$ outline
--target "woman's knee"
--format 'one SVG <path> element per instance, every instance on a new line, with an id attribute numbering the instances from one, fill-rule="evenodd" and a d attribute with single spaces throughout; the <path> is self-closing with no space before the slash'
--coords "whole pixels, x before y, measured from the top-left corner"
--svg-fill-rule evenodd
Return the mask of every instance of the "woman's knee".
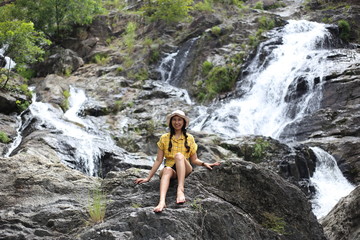
<path id="1" fill-rule="evenodd" d="M 182 153 L 178 152 L 180 153 L 176 153 L 174 157 L 174 158 L 176 162 L 183 161 L 181 162 L 185 161 L 185 157 Z"/>
<path id="2" fill-rule="evenodd" d="M 171 179 L 172 175 L 173 177 L 174 171 L 172 168 L 168 167 L 164 167 L 162 171 L 162 173 L 160 177 L 170 177 Z"/>

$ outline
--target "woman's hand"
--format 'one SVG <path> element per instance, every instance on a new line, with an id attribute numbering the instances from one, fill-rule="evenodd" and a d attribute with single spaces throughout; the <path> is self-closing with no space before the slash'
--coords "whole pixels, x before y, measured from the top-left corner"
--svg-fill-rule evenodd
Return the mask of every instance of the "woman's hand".
<path id="1" fill-rule="evenodd" d="M 212 167 L 215 166 L 219 166 L 220 164 L 220 162 L 216 162 L 214 163 L 210 163 L 212 164 L 206 163 L 205 163 L 202 165 L 209 169 L 212 170 Z"/>
<path id="2" fill-rule="evenodd" d="M 137 178 L 134 182 L 135 184 L 139 184 L 144 183 L 149 181 L 151 179 L 145 178 Z"/>

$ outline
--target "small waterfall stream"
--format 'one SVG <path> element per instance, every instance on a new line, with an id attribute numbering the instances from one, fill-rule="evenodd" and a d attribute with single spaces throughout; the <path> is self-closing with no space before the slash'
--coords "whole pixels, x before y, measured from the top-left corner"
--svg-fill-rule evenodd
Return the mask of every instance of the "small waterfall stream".
<path id="1" fill-rule="evenodd" d="M 50 104 L 41 102 L 35 101 L 36 97 L 34 93 L 33 102 L 29 107 L 29 110 L 21 114 L 17 137 L 5 155 L 7 157 L 11 156 L 12 152 L 18 147 L 22 140 L 22 133 L 30 124 L 36 118 L 36 130 L 42 130 L 50 133 L 44 136 L 44 140 L 55 149 L 62 160 L 66 165 L 79 170 L 91 176 L 97 176 L 99 172 L 100 160 L 105 151 L 110 152 L 120 152 L 109 135 L 97 127 L 90 119 L 78 116 L 87 100 L 84 90 L 70 87 L 70 96 L 69 101 L 70 107 L 64 114 L 61 109 L 56 108 Z"/>
<path id="2" fill-rule="evenodd" d="M 336 161 L 333 156 L 328 153 L 320 148 L 316 147 L 312 147 L 312 149 L 315 154 L 317 158 L 317 163 L 316 170 L 311 180 L 314 183 L 317 193 L 315 197 L 312 201 L 314 214 L 319 218 L 326 216 L 329 212 L 336 204 L 341 198 L 348 195 L 355 187 L 350 183 L 346 179 L 338 167 Z"/>

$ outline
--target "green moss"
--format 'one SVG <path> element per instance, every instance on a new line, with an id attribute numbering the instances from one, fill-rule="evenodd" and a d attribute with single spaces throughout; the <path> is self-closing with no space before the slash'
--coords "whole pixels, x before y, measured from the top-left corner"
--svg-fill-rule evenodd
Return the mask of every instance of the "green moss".
<path id="1" fill-rule="evenodd" d="M 284 220 L 281 218 L 276 216 L 275 214 L 267 212 L 264 212 L 263 215 L 265 219 L 262 224 L 263 228 L 264 227 L 280 234 L 286 234 L 285 229 L 286 224 Z"/>

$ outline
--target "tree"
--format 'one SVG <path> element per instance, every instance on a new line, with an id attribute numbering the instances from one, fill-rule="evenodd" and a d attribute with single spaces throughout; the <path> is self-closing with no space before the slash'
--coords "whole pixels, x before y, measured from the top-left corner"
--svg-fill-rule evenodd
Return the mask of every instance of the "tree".
<path id="1" fill-rule="evenodd" d="M 189 16 L 188 13 L 191 9 L 191 5 L 193 4 L 193 0 L 148 0 L 144 5 L 142 9 L 144 11 L 144 15 L 149 16 L 151 20 L 163 20 L 167 22 L 176 22 L 181 21 L 185 19 Z"/>
<path id="2" fill-rule="evenodd" d="M 41 61 L 42 57 L 45 52 L 43 47 L 50 44 L 51 42 L 45 38 L 43 34 L 39 32 L 34 29 L 34 24 L 30 22 L 18 21 L 9 21 L 7 22 L 0 22 L 0 47 L 6 46 L 5 54 L 14 60 L 17 64 L 17 68 L 25 67 L 24 65 L 33 63 L 37 61 Z M 9 71 L 7 77 L 7 78 L 3 87 L 5 87 L 9 79 Z"/>
<path id="3" fill-rule="evenodd" d="M 102 0 L 38 0 L 34 1 L 24 0 L 17 0 L 12 4 L 8 4 L 4 6 L 11 10 L 13 18 L 33 22 L 35 26 L 35 29 L 42 31 L 51 37 L 60 37 L 62 31 L 70 30 L 73 25 L 83 25 L 91 23 L 94 16 L 103 12 L 102 4 Z"/>

